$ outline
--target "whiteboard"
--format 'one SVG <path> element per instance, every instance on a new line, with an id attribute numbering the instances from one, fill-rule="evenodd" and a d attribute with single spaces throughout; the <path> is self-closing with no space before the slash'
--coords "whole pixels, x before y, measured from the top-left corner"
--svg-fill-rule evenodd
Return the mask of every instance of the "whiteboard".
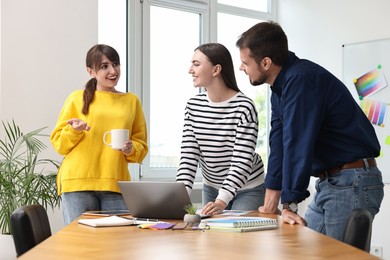
<path id="1" fill-rule="evenodd" d="M 390 184 L 390 112 L 390 53 L 390 39 L 377 40 L 343 45 L 343 81 L 346 85 L 356 100 L 360 105 L 373 125 L 377 134 L 378 139 L 381 145 L 381 155 L 377 158 L 378 166 L 382 173 L 384 182 Z"/>

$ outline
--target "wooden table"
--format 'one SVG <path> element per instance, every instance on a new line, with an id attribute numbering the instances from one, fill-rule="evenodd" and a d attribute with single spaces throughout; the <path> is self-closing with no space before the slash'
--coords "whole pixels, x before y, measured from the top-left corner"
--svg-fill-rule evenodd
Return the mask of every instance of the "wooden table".
<path id="1" fill-rule="evenodd" d="M 79 224 L 74 221 L 20 257 L 19 260 L 34 259 L 44 260 L 48 259 L 63 260 L 86 259 L 160 259 L 180 260 L 189 259 L 232 259 L 236 260 L 257 259 L 282 259 L 286 260 L 295 259 L 379 259 L 363 251 L 313 231 L 305 227 L 296 225 L 280 224 L 280 228 L 273 230 L 267 230 L 252 232 L 238 233 L 209 230 L 204 231 L 194 230 L 155 230 L 141 229 L 134 226 L 95 228 Z M 264 215 L 257 212 L 249 215 L 258 216 L 280 218 L 276 215 Z"/>

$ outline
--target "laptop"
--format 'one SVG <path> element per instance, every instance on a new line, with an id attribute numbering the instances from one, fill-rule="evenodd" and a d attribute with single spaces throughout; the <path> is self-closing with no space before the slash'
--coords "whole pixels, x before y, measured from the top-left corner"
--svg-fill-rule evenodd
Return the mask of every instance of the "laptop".
<path id="1" fill-rule="evenodd" d="M 119 187 L 130 213 L 133 217 L 159 219 L 182 219 L 186 213 L 183 206 L 190 204 L 191 201 L 184 184 L 179 182 L 158 182 L 136 181 L 118 181 Z"/>

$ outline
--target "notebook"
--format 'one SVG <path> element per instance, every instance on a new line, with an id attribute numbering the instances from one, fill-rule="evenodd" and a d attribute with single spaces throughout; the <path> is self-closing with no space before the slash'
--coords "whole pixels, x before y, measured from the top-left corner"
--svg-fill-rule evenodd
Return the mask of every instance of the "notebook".
<path id="1" fill-rule="evenodd" d="M 223 218 L 212 218 L 207 220 L 203 220 L 202 223 L 207 226 L 211 229 L 216 228 L 249 228 L 268 229 L 277 228 L 278 224 L 276 219 L 261 217 L 227 217 Z"/>
<path id="2" fill-rule="evenodd" d="M 122 217 L 115 215 L 110 216 L 97 218 L 82 218 L 78 220 L 78 223 L 94 227 L 111 227 L 120 226 L 137 225 L 141 225 L 145 224 L 152 225 L 150 224 L 164 223 L 162 222 L 155 221 L 148 219 L 138 219 L 134 218 L 130 219 L 128 218 Z"/>
<path id="3" fill-rule="evenodd" d="M 162 219 L 182 219 L 186 213 L 183 206 L 190 204 L 191 202 L 190 198 L 184 184 L 179 182 L 157 182 L 135 181 L 118 181 L 118 184 L 126 204 L 131 215 L 135 217 Z"/>
<path id="4" fill-rule="evenodd" d="M 276 226 L 268 226 L 250 227 L 239 227 L 235 228 L 231 227 L 221 227 L 211 226 L 207 226 L 203 229 L 208 230 L 212 230 L 230 232 L 246 232 L 259 231 L 266 230 L 275 229 L 278 227 Z"/>
<path id="5" fill-rule="evenodd" d="M 78 223 L 94 227 L 98 227 L 121 226 L 134 225 L 134 221 L 133 220 L 120 217 L 116 216 L 108 216 L 110 217 L 97 218 L 83 219 L 83 218 L 78 220 Z"/>

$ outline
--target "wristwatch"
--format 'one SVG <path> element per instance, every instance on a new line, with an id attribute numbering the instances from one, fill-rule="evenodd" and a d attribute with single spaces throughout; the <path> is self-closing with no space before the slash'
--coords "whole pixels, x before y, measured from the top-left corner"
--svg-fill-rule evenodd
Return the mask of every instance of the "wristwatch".
<path id="1" fill-rule="evenodd" d="M 297 203 L 293 202 L 289 203 L 284 203 L 283 205 L 283 209 L 286 209 L 294 213 L 297 213 L 298 211 L 298 207 Z"/>

